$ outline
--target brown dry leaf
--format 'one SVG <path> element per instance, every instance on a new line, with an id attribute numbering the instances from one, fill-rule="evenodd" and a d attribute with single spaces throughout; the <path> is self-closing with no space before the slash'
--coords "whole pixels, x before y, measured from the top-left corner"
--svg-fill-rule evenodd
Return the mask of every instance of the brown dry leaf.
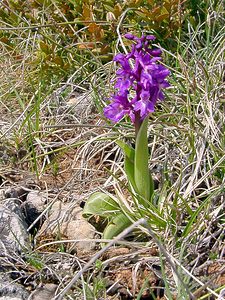
<path id="1" fill-rule="evenodd" d="M 116 18 L 117 18 L 121 15 L 122 11 L 122 9 L 119 3 L 117 3 L 114 7 L 114 8 L 113 12 Z"/>
<path id="2" fill-rule="evenodd" d="M 93 49 L 95 47 L 95 43 L 91 42 L 85 42 L 87 43 L 82 43 L 78 44 L 78 46 L 77 47 L 82 50 L 85 49 Z"/>
<path id="3" fill-rule="evenodd" d="M 82 17 L 85 21 L 89 21 L 93 20 L 93 13 L 92 8 L 91 6 L 87 4 L 83 4 L 83 8 Z"/>
<path id="4" fill-rule="evenodd" d="M 89 23 L 88 30 L 89 32 L 93 34 L 95 34 L 98 29 L 99 31 L 100 26 L 99 26 L 95 23 L 91 23 L 90 25 Z"/>

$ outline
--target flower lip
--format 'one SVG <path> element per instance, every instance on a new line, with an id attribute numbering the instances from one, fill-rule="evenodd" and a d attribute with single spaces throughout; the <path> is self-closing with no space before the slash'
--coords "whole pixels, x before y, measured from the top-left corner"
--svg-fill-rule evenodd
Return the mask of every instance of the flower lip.
<path id="1" fill-rule="evenodd" d="M 148 51 L 150 55 L 151 55 L 155 57 L 161 56 L 162 52 L 161 49 L 157 48 L 153 48 L 155 49 L 152 49 Z"/>
<path id="2" fill-rule="evenodd" d="M 124 35 L 125 38 L 131 40 L 135 39 L 134 38 L 134 35 L 129 33 L 128 33 Z"/>
<path id="3" fill-rule="evenodd" d="M 146 38 L 146 40 L 155 40 L 157 38 L 153 35 L 148 35 L 144 38 Z"/>

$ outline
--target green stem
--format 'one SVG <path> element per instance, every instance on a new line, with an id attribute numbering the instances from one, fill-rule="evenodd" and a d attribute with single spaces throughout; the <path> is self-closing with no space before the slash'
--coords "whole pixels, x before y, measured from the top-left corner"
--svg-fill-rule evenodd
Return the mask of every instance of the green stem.
<path id="1" fill-rule="evenodd" d="M 146 117 L 141 124 L 140 128 L 139 126 L 139 130 L 137 133 L 135 147 L 134 171 L 135 184 L 136 184 L 138 192 L 142 199 L 143 200 L 140 200 L 144 206 L 148 206 L 148 202 L 151 198 L 152 192 L 152 182 L 150 173 L 148 167 L 148 140 L 147 135 L 148 121 L 148 117 Z M 141 123 L 137 123 L 137 125 L 135 124 L 136 125 L 135 130 L 140 124 Z"/>
<path id="2" fill-rule="evenodd" d="M 135 125 L 134 123 L 135 127 L 135 136 L 137 140 L 138 133 L 142 123 L 139 112 L 138 112 L 136 113 L 135 114 Z"/>

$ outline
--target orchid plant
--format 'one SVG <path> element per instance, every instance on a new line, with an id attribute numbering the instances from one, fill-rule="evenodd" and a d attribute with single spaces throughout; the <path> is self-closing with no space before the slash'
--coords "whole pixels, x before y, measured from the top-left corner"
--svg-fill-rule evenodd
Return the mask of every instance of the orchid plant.
<path id="1" fill-rule="evenodd" d="M 164 99 L 163 89 L 169 87 L 169 83 L 166 79 L 171 72 L 160 63 L 162 52 L 159 48 L 152 48 L 152 42 L 156 38 L 152 35 L 143 35 L 139 38 L 131 34 L 125 34 L 125 38 L 132 41 L 132 47 L 130 52 L 126 54 L 117 54 L 114 59 L 120 66 L 116 73 L 115 86 L 115 93 L 111 96 L 109 105 L 104 108 L 104 116 L 114 123 L 121 121 L 125 116 L 129 117 L 135 128 L 135 149 L 120 140 L 116 142 L 124 152 L 125 157 L 124 166 L 134 203 L 138 209 L 153 209 L 153 199 L 154 191 L 153 180 L 148 165 L 148 140 L 147 136 L 148 120 L 150 113 L 154 112 L 156 102 Z M 108 219 L 108 224 L 103 233 L 103 238 L 110 239 L 117 235 L 128 226 L 130 225 L 132 221 L 125 209 L 121 209 L 119 202 L 114 197 L 98 191 L 90 196 L 85 205 L 83 213 L 84 217 L 89 217 L 93 215 L 97 215 Z"/>

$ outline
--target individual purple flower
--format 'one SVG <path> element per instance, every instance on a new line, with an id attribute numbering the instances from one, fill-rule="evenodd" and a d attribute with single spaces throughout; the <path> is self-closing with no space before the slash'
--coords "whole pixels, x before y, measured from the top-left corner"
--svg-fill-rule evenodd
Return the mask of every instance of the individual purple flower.
<path id="1" fill-rule="evenodd" d="M 166 78 L 170 73 L 170 71 L 160 63 L 162 52 L 160 49 L 151 47 L 151 42 L 156 38 L 152 35 L 143 35 L 139 38 L 129 33 L 124 36 L 129 40 L 133 41 L 132 50 L 127 54 L 118 54 L 114 57 L 114 61 L 120 64 L 120 67 L 116 73 L 115 87 L 116 91 L 114 95 L 112 95 L 110 104 L 104 108 L 104 113 L 106 117 L 115 123 L 121 120 L 126 114 L 130 117 L 132 122 L 139 126 L 142 121 L 153 111 L 157 101 L 159 100 L 163 100 L 164 96 L 162 89 L 169 87 L 169 84 Z"/>
<path id="2" fill-rule="evenodd" d="M 128 91 L 127 91 L 123 94 L 112 95 L 112 102 L 108 106 L 104 108 L 104 113 L 106 117 L 114 122 L 117 122 L 121 120 L 125 115 L 129 115 L 133 123 L 135 120 L 135 116 L 133 110 L 132 104 L 128 99 Z"/>

